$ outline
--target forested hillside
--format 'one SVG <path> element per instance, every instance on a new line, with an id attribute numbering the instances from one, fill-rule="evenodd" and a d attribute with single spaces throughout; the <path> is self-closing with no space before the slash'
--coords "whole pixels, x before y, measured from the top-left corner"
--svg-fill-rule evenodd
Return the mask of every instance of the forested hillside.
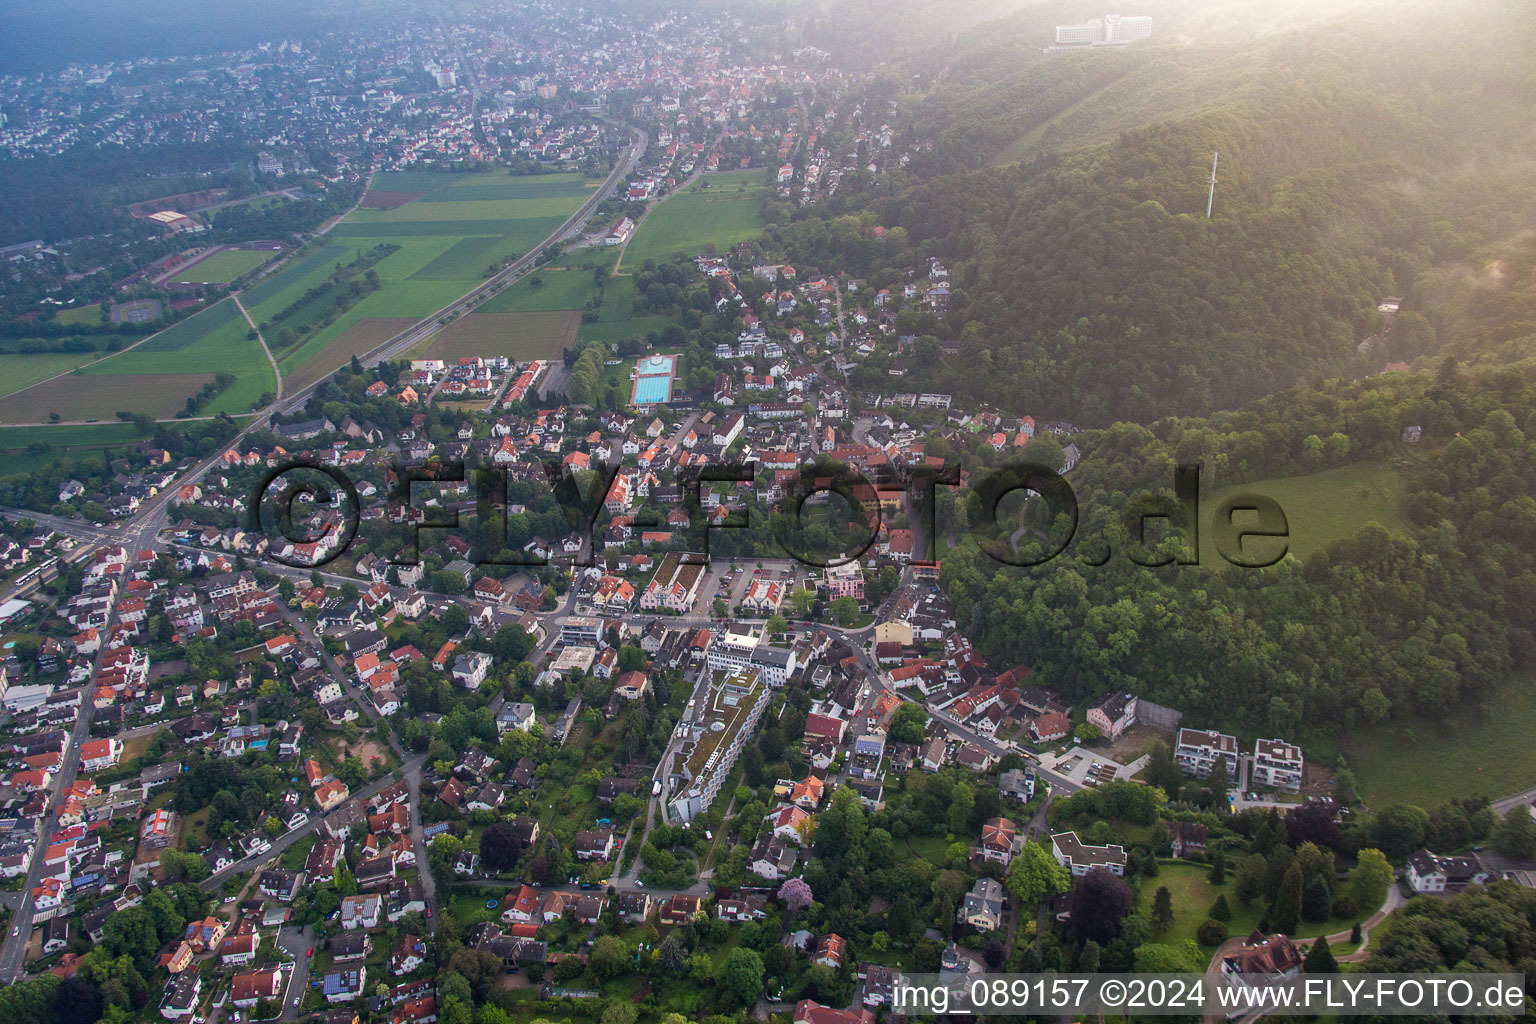
<path id="1" fill-rule="evenodd" d="M 1508 0 L 1479 0 L 1466 6 L 1399 5 L 1388 19 L 1354 13 L 1254 42 L 1030 57 L 1024 70 L 991 86 L 937 87 L 917 115 L 915 136 L 933 143 L 889 189 L 865 191 L 820 215 L 864 213 L 863 226 L 902 227 L 905 250 L 843 246 L 836 255 L 873 275 L 936 255 L 953 270 L 949 310 L 934 332 L 961 341 L 962 353 L 921 377 L 921 386 L 1094 425 L 1230 408 L 1308 379 L 1381 368 L 1386 356 L 1357 357 L 1357 344 L 1378 329 L 1376 302 L 1409 289 L 1420 275 L 1536 225 L 1536 184 L 1527 158 L 1536 135 L 1536 77 L 1526 42 L 1536 30 L 1536 9 Z M 803 214 L 778 237 L 814 266 L 834 225 Z M 1214 151 L 1222 156 L 1213 219 L 1205 219 L 1208 171 Z M 1029 133 L 1039 132 L 1024 163 L 995 163 Z"/>
<path id="2" fill-rule="evenodd" d="M 997 565 L 971 544 L 960 544 L 943 562 L 943 583 L 956 605 L 960 624 L 997 664 L 1027 663 L 1079 700 L 1121 688 L 1184 709 L 1193 719 L 1251 731 L 1295 734 L 1312 727 L 1326 732 L 1401 716 L 1451 714 L 1481 703 L 1514 667 L 1529 665 L 1536 650 L 1536 407 L 1536 363 L 1472 370 L 1448 362 L 1434 374 L 1392 374 L 1354 385 L 1292 390 L 1243 410 L 1206 419 L 1163 420 L 1150 428 L 1122 424 L 1082 440 L 1087 457 L 1070 479 L 1083 510 L 1078 539 L 1066 554 L 1034 570 Z M 1293 558 L 1263 570 L 1207 564 L 1146 569 L 1135 565 L 1122 515 L 1144 491 L 1171 493 L 1175 463 L 1202 463 L 1207 487 L 1367 461 L 1394 461 L 1408 477 L 1409 512 L 1421 528 L 1410 538 L 1361 521 L 1358 534 L 1303 562 Z M 1421 425 L 1424 439 L 1416 446 L 1400 441 L 1402 427 Z M 961 517 L 981 519 L 974 502 L 962 501 Z M 1106 542 L 1113 553 L 1102 567 L 1085 564 L 1102 558 Z"/>

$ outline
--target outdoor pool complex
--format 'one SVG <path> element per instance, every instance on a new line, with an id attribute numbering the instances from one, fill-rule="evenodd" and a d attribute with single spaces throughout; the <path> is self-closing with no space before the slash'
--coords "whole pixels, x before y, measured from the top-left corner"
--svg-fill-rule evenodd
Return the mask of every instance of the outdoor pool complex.
<path id="1" fill-rule="evenodd" d="M 673 381 L 676 370 L 676 355 L 648 355 L 637 360 L 631 404 L 637 406 L 664 404 L 670 401 Z"/>

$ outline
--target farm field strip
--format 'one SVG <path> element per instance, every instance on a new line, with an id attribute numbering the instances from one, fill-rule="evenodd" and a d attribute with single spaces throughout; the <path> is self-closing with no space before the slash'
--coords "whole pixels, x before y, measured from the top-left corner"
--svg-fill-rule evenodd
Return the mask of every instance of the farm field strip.
<path id="1" fill-rule="evenodd" d="M 414 358 L 439 358 L 451 363 L 468 356 L 504 356 L 520 361 L 561 358 L 565 348 L 575 343 L 581 315 L 572 311 L 473 313 L 460 317 L 410 353 Z"/>
<path id="2" fill-rule="evenodd" d="M 101 352 L 50 352 L 29 354 L 0 354 L 0 395 L 8 395 L 59 374 L 67 372 L 101 357 Z"/>
<path id="3" fill-rule="evenodd" d="M 178 352 L 195 344 L 209 334 L 237 321 L 243 325 L 244 321 L 233 302 L 225 300 L 214 304 L 175 324 L 149 339 L 135 349 L 136 352 Z"/>
<path id="4" fill-rule="evenodd" d="M 214 378 L 214 373 L 186 373 L 171 375 L 150 372 L 103 375 L 70 374 L 0 400 L 0 418 L 8 422 L 31 423 L 45 421 L 55 412 L 65 420 L 112 417 L 119 411 L 148 415 L 158 418 L 171 416 L 181 409 L 186 399 Z"/>
<path id="5" fill-rule="evenodd" d="M 361 318 L 331 338 L 323 338 L 318 346 L 305 345 L 295 350 L 287 357 L 279 360 L 279 367 L 283 375 L 286 389 L 291 391 L 301 389 L 335 370 L 334 360 L 348 361 L 354 355 L 363 355 L 412 325 L 416 319 L 406 317 L 402 318 Z"/>
<path id="6" fill-rule="evenodd" d="M 324 276 L 336 262 L 346 263 L 355 257 L 356 245 L 328 244 L 318 251 L 268 276 L 256 285 L 242 293 L 242 302 L 256 317 L 255 308 L 283 296 L 286 291 L 302 284 L 281 304 L 273 303 L 276 310 L 293 301 L 314 283 L 305 283 L 307 278 L 317 275 L 316 280 Z"/>

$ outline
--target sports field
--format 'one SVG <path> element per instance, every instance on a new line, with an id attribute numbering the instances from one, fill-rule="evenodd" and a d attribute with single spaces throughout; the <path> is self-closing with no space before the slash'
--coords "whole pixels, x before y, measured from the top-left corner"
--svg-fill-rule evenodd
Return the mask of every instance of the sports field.
<path id="1" fill-rule="evenodd" d="M 1202 517 L 1214 516 L 1223 502 L 1229 498 L 1252 493 L 1272 498 L 1281 506 L 1289 523 L 1289 552 L 1302 559 L 1338 541 L 1346 541 L 1369 523 L 1376 523 L 1396 532 L 1413 532 L 1404 512 L 1405 486 L 1401 473 L 1389 466 L 1360 464 L 1297 477 L 1273 478 L 1220 488 L 1201 501 Z M 1213 531 L 1203 522 L 1201 533 L 1201 563 L 1210 565 L 1225 564 L 1216 550 Z M 1252 547 L 1273 542 L 1255 539 L 1244 543 Z M 1241 526 L 1244 520 L 1239 513 L 1235 524 Z"/>
<path id="2" fill-rule="evenodd" d="M 469 356 L 504 356 L 520 361 L 539 359 L 561 359 L 564 349 L 575 344 L 580 315 L 570 310 L 520 313 L 473 313 L 460 317 L 411 353 L 413 358 L 439 358 L 451 363 Z"/>
<path id="3" fill-rule="evenodd" d="M 209 256 L 183 271 L 171 275 L 168 280 L 172 283 L 229 283 L 267 263 L 277 254 L 270 250 L 224 249 Z"/>
<path id="4" fill-rule="evenodd" d="M 765 227 L 761 207 L 766 188 L 763 170 L 748 170 L 707 175 L 685 190 L 661 202 L 645 216 L 625 250 L 622 266 L 638 267 L 647 259 L 661 259 L 676 255 L 695 256 L 713 245 L 718 251 L 758 235 Z"/>
<path id="5" fill-rule="evenodd" d="M 59 310 L 54 318 L 59 324 L 75 325 L 81 324 L 92 325 L 101 323 L 101 308 L 99 304 L 90 305 Z"/>

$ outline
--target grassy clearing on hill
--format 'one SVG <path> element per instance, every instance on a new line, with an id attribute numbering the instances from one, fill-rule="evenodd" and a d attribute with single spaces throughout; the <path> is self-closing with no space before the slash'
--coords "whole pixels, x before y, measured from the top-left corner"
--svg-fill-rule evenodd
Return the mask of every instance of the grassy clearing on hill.
<path id="1" fill-rule="evenodd" d="M 1278 501 L 1288 518 L 1291 553 L 1302 558 L 1327 548 L 1330 544 L 1353 537 L 1361 527 L 1374 522 L 1396 532 L 1410 533 L 1414 531 L 1404 512 L 1405 482 L 1399 470 L 1384 465 L 1358 464 L 1298 477 L 1274 478 L 1220 488 L 1201 501 L 1203 517 L 1214 516 L 1225 499 L 1256 493 Z M 1215 545 L 1213 531 L 1204 527 L 1201 532 L 1201 563 L 1215 564 L 1221 561 Z M 1274 542 L 1254 540 L 1251 544 L 1269 544 Z M 1235 521 L 1240 527 L 1244 521 L 1240 514 Z"/>
<path id="2" fill-rule="evenodd" d="M 1494 800 L 1536 785 L 1536 697 L 1536 678 L 1529 672 L 1513 676 L 1481 706 L 1468 706 L 1455 716 L 1396 720 L 1377 726 L 1350 730 L 1335 739 L 1324 738 L 1308 742 L 1305 747 L 1309 760 L 1330 762 L 1342 752 L 1356 777 L 1360 797 L 1374 808 L 1402 801 L 1431 809 L 1456 796 L 1484 795 Z"/>

